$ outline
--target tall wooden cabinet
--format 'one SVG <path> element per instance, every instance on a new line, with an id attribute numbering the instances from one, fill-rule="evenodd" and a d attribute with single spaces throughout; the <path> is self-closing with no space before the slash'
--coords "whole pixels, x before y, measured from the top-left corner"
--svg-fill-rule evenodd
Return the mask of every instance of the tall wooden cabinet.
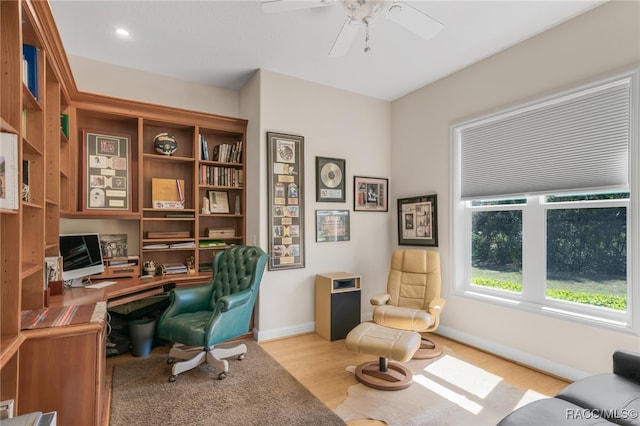
<path id="1" fill-rule="evenodd" d="M 30 396 L 35 394 L 34 383 L 28 374 L 44 366 L 33 363 L 52 362 L 67 351 L 66 342 L 76 339 L 74 345 L 91 345 L 89 361 L 98 373 L 102 367 L 100 362 L 104 333 L 100 326 L 92 326 L 83 331 L 82 337 L 67 336 L 64 327 L 55 331 L 55 339 L 43 339 L 47 332 L 22 332 L 19 327 L 21 310 L 44 308 L 44 257 L 59 254 L 60 218 L 101 218 L 135 222 L 139 230 L 139 247 L 129 247 L 129 253 L 139 252 L 141 262 L 152 260 L 158 263 L 184 262 L 192 256 L 197 264 L 210 264 L 216 253 L 232 244 L 245 244 L 246 120 L 221 116 L 79 92 L 76 87 L 48 2 L 35 0 L 1 0 L 0 5 L 0 132 L 13 134 L 17 142 L 18 166 L 16 172 L 20 183 L 28 177 L 29 192 L 14 209 L 0 208 L 0 400 L 14 399 L 17 414 L 36 408 Z M 83 133 L 87 129 L 129 135 L 130 207 L 127 211 L 86 211 L 83 201 Z M 184 209 L 157 209 L 152 204 L 152 182 L 154 178 L 184 180 Z M 174 135 L 178 142 L 178 150 L 168 157 L 155 151 L 154 136 L 165 132 Z M 229 207 L 228 212 L 205 212 L 203 206 L 211 191 L 226 193 Z M 45 395 L 42 403 L 49 410 L 69 410 L 72 405 L 83 404 L 82 398 L 70 402 L 64 395 L 51 399 Z M 98 419 L 102 377 L 96 377 L 96 399 L 79 408 L 88 419 Z M 216 159 L 214 154 L 222 150 L 224 146 L 242 146 L 242 155 Z M 61 377 L 83 380 L 74 376 L 92 369 L 74 369 L 69 363 L 60 366 Z M 35 54 L 25 66 L 22 49 L 25 44 L 33 47 Z M 38 77 L 23 81 L 23 71 L 34 66 Z M 233 178 L 209 180 L 206 174 L 214 171 Z M 157 232 L 175 232 L 162 238 Z M 222 245 L 208 244 L 212 240 L 222 241 Z M 212 273 L 202 272 L 203 282 Z M 207 141 L 205 156 L 202 138 Z"/>

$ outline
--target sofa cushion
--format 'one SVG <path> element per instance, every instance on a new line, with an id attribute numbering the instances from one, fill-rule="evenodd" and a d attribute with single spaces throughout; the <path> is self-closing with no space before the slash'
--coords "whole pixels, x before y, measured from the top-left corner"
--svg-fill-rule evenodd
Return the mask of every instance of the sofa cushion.
<path id="1" fill-rule="evenodd" d="M 514 411 L 502 419 L 497 426 L 557 426 L 567 425 L 576 426 L 595 426 L 606 425 L 611 426 L 611 423 L 595 415 L 590 411 L 562 399 L 554 398 L 548 398 L 532 402 Z"/>
<path id="2" fill-rule="evenodd" d="M 583 407 L 592 409 L 603 417 L 614 423 L 627 426 L 640 426 L 640 421 L 637 417 L 640 412 L 640 384 L 615 374 L 602 373 L 579 380 L 568 386 L 559 393 L 557 397 Z"/>

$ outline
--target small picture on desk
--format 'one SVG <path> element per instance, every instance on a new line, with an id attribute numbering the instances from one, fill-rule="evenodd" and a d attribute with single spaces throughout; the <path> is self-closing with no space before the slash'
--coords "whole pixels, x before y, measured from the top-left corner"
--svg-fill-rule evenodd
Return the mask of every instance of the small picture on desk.
<path id="1" fill-rule="evenodd" d="M 100 244 L 103 258 L 106 259 L 121 257 L 127 257 L 127 234 L 100 234 Z"/>

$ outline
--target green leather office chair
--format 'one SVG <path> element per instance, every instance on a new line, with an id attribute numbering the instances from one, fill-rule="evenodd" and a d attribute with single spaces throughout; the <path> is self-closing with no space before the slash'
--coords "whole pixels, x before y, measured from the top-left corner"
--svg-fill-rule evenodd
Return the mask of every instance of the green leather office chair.
<path id="1" fill-rule="evenodd" d="M 214 348 L 214 345 L 244 334 L 248 331 L 256 298 L 268 256 L 261 248 L 248 246 L 235 246 L 216 255 L 213 264 L 214 277 L 208 285 L 174 289 L 170 293 L 170 305 L 160 318 L 158 325 L 158 336 L 175 344 L 169 351 L 169 364 L 173 364 L 170 382 L 175 381 L 178 374 L 196 367 L 206 362 L 211 364 L 220 371 L 218 378 L 223 380 L 228 371 L 228 362 L 225 358 L 236 357 L 241 360 L 247 352 L 246 345 L 242 344 L 229 348 Z M 175 363 L 176 359 L 183 360 Z"/>

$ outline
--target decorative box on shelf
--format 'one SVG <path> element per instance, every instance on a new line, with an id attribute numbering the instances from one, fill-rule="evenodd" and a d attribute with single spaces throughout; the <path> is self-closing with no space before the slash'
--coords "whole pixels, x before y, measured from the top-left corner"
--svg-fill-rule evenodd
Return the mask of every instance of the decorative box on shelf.
<path id="1" fill-rule="evenodd" d="M 214 238 L 218 239 L 225 238 L 232 238 L 236 236 L 235 234 L 235 230 L 232 228 L 207 228 L 205 233 L 208 238 Z"/>
<path id="2" fill-rule="evenodd" d="M 105 268 L 104 273 L 92 275 L 92 279 L 105 279 L 121 277 L 136 277 L 140 276 L 139 256 L 129 256 L 127 257 L 104 259 Z"/>

